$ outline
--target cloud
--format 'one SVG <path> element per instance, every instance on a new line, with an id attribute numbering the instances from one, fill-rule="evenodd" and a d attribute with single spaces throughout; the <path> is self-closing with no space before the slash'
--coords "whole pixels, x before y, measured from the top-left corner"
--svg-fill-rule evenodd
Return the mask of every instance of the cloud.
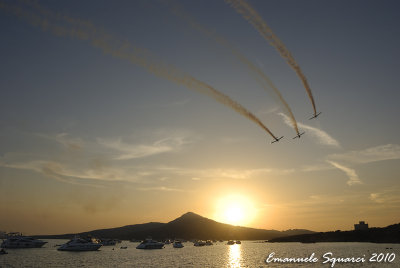
<path id="1" fill-rule="evenodd" d="M 156 191 L 173 192 L 187 192 L 187 190 L 180 189 L 176 188 L 172 188 L 161 186 L 157 187 L 143 187 L 137 188 L 137 190 L 144 191 Z"/>
<path id="2" fill-rule="evenodd" d="M 380 204 L 385 204 L 385 206 L 398 205 L 400 204 L 399 189 L 398 187 L 392 187 L 389 189 L 385 189 L 379 192 L 374 192 L 369 194 L 369 199 L 375 203 Z"/>
<path id="3" fill-rule="evenodd" d="M 327 133 L 324 131 L 314 127 L 309 126 L 299 122 L 297 122 L 299 128 L 304 129 L 302 130 L 307 130 L 308 133 L 316 138 L 318 143 L 321 144 L 334 147 L 341 148 L 340 143 Z M 284 121 L 288 126 L 292 126 L 292 124 L 289 117 L 286 115 L 282 113 L 277 113 L 283 117 Z"/>
<path id="4" fill-rule="evenodd" d="M 380 193 L 371 193 L 369 197 L 370 200 L 375 202 L 378 203 L 384 203 L 384 199 L 382 198 Z"/>
<path id="5" fill-rule="evenodd" d="M 349 178 L 348 182 L 346 183 L 350 186 L 357 184 L 362 184 L 362 182 L 359 178 L 355 170 L 337 163 L 332 161 L 326 161 L 329 163 L 333 166 L 341 170 L 346 173 L 346 174 Z"/>
<path id="6" fill-rule="evenodd" d="M 281 108 L 277 105 L 273 105 L 275 106 L 270 106 L 269 108 L 265 108 L 258 111 L 257 110 L 257 115 L 261 116 L 264 115 L 268 115 L 274 113 L 275 113 Z"/>
<path id="7" fill-rule="evenodd" d="M 326 170 L 333 169 L 332 165 L 330 165 L 322 163 L 323 164 L 317 164 L 304 166 L 299 170 L 303 172 L 308 172 L 321 171 Z"/>
<path id="8" fill-rule="evenodd" d="M 385 144 L 387 145 L 382 145 L 365 149 L 358 151 L 352 151 L 340 154 L 333 154 L 328 156 L 329 159 L 343 160 L 348 162 L 360 164 L 387 160 L 400 159 L 400 145 L 394 144 Z"/>
<path id="9" fill-rule="evenodd" d="M 273 174 L 285 175 L 294 173 L 296 171 L 293 169 L 271 169 L 267 168 L 255 169 L 232 169 L 228 168 L 222 169 L 195 169 L 175 167 L 168 167 L 162 166 L 155 168 L 160 172 L 164 174 L 167 172 L 173 174 L 190 178 L 192 180 L 215 179 L 219 179 L 223 178 L 243 180 L 252 179 L 261 176 Z"/>
<path id="10" fill-rule="evenodd" d="M 142 158 L 150 156 L 164 153 L 169 152 L 175 152 L 182 148 L 184 144 L 192 143 L 184 137 L 170 137 L 161 139 L 149 144 L 132 144 L 123 142 L 121 138 L 115 139 L 106 139 L 98 138 L 97 141 L 100 145 L 108 149 L 111 149 L 115 151 L 115 155 L 112 159 L 119 160 L 125 160 L 129 159 Z"/>
<path id="11" fill-rule="evenodd" d="M 47 139 L 55 141 L 60 144 L 61 144 L 70 150 L 75 151 L 83 149 L 84 145 L 84 141 L 82 139 L 78 138 L 73 138 L 67 133 L 59 133 L 55 135 L 39 134 L 41 133 L 37 134 L 36 135 L 36 136 Z"/>

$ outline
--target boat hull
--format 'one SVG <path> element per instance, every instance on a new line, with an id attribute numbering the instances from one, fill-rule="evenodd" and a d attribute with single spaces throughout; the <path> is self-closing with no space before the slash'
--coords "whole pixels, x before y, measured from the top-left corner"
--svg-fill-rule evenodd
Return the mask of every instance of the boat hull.
<path id="1" fill-rule="evenodd" d="M 27 248 L 40 248 L 48 242 L 41 241 L 41 242 L 36 241 L 38 242 L 32 243 L 19 242 L 11 243 L 5 243 L 5 242 L 1 244 L 1 247 L 4 248 L 12 249 Z"/>
<path id="2" fill-rule="evenodd" d="M 57 249 L 60 251 L 97 251 L 102 245 L 100 244 L 98 245 L 94 245 L 83 247 L 65 247 L 61 246 L 61 247 Z"/>
<path id="3" fill-rule="evenodd" d="M 165 246 L 163 245 L 144 245 L 142 246 L 140 245 L 135 248 L 137 249 L 161 249 Z"/>

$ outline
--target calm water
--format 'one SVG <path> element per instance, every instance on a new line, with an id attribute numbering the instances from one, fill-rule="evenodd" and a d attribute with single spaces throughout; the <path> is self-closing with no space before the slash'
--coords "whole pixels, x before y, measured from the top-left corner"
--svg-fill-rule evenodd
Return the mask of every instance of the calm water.
<path id="1" fill-rule="evenodd" d="M 50 242 L 42 248 L 36 249 L 7 249 L 9 254 L 0 256 L 0 267 L 282 267 L 331 267 L 331 263 L 322 264 L 326 260 L 322 256 L 329 251 L 333 254 L 329 257 L 358 257 L 366 259 L 364 263 L 336 263 L 334 267 L 400 267 L 400 244 L 348 243 L 320 243 L 312 244 L 290 243 L 259 243 L 252 241 L 243 241 L 241 245 L 234 245 L 230 246 L 219 242 L 212 246 L 194 247 L 191 242 L 184 243 L 185 247 L 180 249 L 176 249 L 167 244 L 164 249 L 156 250 L 138 250 L 134 248 L 139 244 L 125 241 L 115 246 L 103 246 L 99 251 L 91 252 L 63 252 L 57 251 L 55 245 L 67 242 L 67 240 L 46 240 Z M 266 259 L 274 251 L 276 257 L 282 258 L 289 257 L 304 258 L 309 257 L 313 252 L 318 259 L 317 263 L 266 263 Z M 373 256 L 373 253 L 382 253 L 395 258 L 393 262 L 369 262 L 369 258 Z M 121 246 L 127 246 L 127 249 L 120 249 Z"/>

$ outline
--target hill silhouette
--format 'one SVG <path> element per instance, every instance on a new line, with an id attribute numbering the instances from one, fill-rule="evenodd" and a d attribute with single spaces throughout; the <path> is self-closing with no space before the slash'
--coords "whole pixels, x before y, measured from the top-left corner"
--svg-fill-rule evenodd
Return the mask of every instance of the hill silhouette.
<path id="1" fill-rule="evenodd" d="M 390 225 L 386 227 L 380 228 L 370 228 L 367 230 L 339 231 L 312 233 L 314 234 L 306 234 L 290 236 L 275 238 L 270 240 L 269 242 L 301 242 L 305 243 L 316 242 L 361 242 L 384 243 L 400 243 L 400 223 L 398 224 Z"/>
<path id="2" fill-rule="evenodd" d="M 131 225 L 115 228 L 94 230 L 87 232 L 79 233 L 80 236 L 91 236 L 96 237 L 121 239 L 125 240 L 138 239 L 144 239 L 150 236 L 156 239 L 178 238 L 190 240 L 191 239 L 214 240 L 268 240 L 284 236 L 313 233 L 312 231 L 299 229 L 284 231 L 258 229 L 231 225 L 217 222 L 213 220 L 206 218 L 192 212 L 189 212 L 176 219 L 167 223 L 163 223 L 153 222 L 141 224 Z M 64 234 L 62 235 L 41 235 L 36 237 L 45 238 L 71 238 L 76 234 Z"/>

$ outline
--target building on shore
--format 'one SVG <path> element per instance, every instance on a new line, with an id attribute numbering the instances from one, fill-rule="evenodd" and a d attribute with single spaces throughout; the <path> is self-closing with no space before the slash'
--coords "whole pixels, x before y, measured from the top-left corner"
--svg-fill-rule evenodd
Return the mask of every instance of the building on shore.
<path id="1" fill-rule="evenodd" d="M 354 224 L 354 229 L 357 230 L 368 230 L 368 224 L 367 224 L 363 221 L 359 221 L 359 223 L 358 224 Z"/>

